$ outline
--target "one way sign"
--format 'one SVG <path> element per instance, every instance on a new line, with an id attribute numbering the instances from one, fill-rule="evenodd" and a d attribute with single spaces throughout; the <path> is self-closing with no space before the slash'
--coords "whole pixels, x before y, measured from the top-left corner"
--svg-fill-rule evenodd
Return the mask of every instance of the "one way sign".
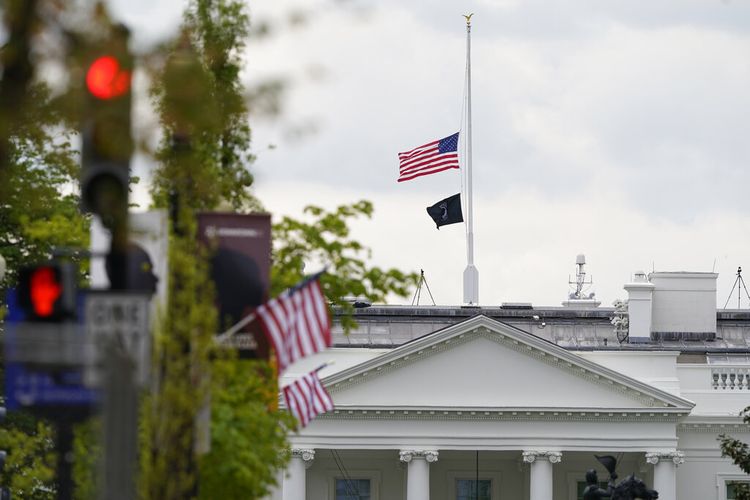
<path id="1" fill-rule="evenodd" d="M 122 350 L 132 360 L 136 367 L 135 382 L 142 385 L 147 383 L 149 370 L 149 358 L 151 350 L 151 341 L 149 315 L 151 294 L 115 292 L 95 292 L 87 294 L 85 308 L 85 327 L 88 347 L 92 350 L 86 372 L 86 385 L 96 386 L 100 384 L 105 350 L 108 347 Z"/>

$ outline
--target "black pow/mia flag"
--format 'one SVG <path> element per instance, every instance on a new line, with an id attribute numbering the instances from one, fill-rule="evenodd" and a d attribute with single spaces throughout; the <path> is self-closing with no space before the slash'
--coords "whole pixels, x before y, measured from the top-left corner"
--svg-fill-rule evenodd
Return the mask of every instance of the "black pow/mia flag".
<path id="1" fill-rule="evenodd" d="M 435 222 L 438 230 L 440 226 L 463 222 L 463 220 L 460 197 L 460 193 L 459 193 L 438 202 L 432 206 L 427 208 L 427 212 Z"/>

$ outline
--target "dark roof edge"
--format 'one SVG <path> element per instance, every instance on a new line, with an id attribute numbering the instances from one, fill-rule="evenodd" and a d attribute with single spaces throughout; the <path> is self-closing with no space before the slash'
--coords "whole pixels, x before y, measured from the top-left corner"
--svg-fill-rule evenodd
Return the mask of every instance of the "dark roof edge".
<path id="1" fill-rule="evenodd" d="M 360 318 L 389 316 L 396 318 L 410 317 L 421 318 L 467 318 L 482 314 L 488 317 L 523 318 L 530 318 L 536 315 L 542 318 L 595 318 L 608 319 L 614 314 L 614 308 L 610 307 L 584 308 L 575 308 L 560 306 L 532 306 L 528 308 L 493 306 L 468 307 L 460 306 L 421 306 L 399 305 L 375 305 L 365 308 L 354 309 L 354 318 Z M 750 321 L 750 309 L 716 309 L 717 320 L 726 321 Z M 334 315 L 340 314 L 340 309 L 334 308 Z"/>

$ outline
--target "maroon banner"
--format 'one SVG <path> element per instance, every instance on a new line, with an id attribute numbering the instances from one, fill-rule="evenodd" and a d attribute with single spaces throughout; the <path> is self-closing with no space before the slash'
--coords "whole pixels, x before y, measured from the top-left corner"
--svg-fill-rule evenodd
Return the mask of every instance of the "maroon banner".
<path id="1" fill-rule="evenodd" d="M 220 331 L 224 331 L 252 312 L 255 308 L 268 299 L 271 259 L 271 214 L 201 213 L 198 217 L 198 229 L 199 239 L 207 245 L 211 253 L 211 277 L 215 283 L 219 316 Z M 267 353 L 267 344 L 263 335 L 251 324 L 242 331 L 252 334 L 253 339 L 241 333 L 235 335 L 237 347 L 246 355 L 249 351 L 256 351 L 259 356 L 265 357 Z"/>

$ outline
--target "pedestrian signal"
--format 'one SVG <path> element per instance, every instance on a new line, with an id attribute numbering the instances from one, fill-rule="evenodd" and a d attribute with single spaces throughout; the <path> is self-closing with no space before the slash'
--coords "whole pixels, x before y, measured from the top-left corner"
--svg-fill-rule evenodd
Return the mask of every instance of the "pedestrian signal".
<path id="1" fill-rule="evenodd" d="M 19 305 L 26 315 L 26 321 L 36 321 L 57 322 L 75 318 L 76 298 L 76 272 L 74 264 L 66 262 L 53 262 L 47 264 L 22 268 L 19 274 L 19 282 L 17 292 Z"/>

